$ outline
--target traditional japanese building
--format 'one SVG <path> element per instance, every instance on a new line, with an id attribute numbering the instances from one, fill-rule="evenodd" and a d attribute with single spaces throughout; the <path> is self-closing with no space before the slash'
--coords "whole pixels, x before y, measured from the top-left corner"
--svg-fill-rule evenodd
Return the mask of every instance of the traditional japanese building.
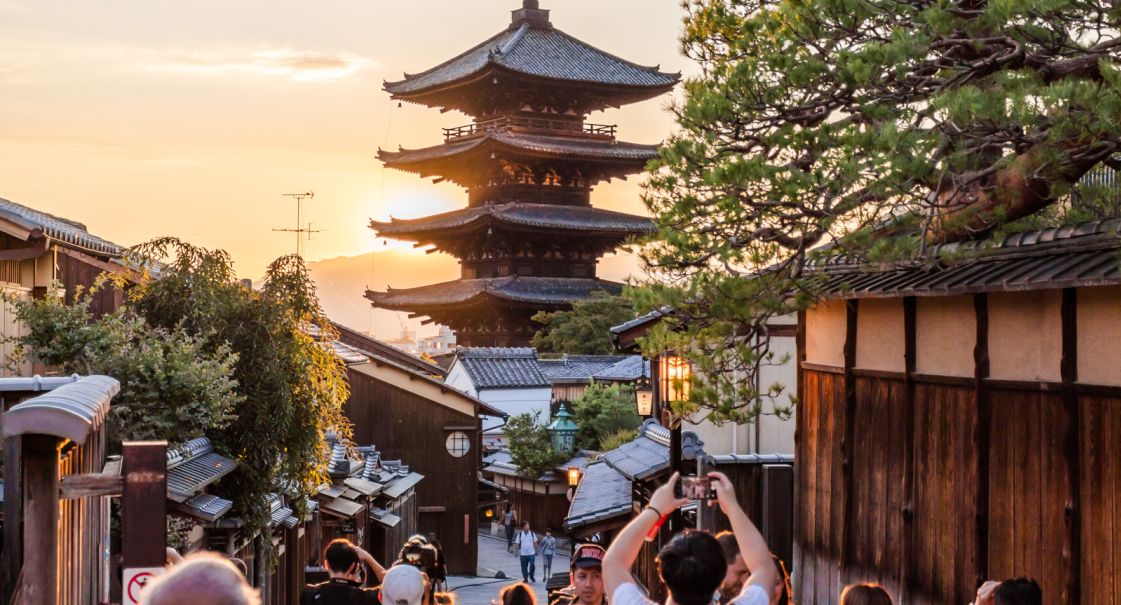
<path id="1" fill-rule="evenodd" d="M 529 318 L 538 311 L 562 309 L 598 290 L 617 293 L 622 285 L 596 278 L 597 259 L 619 247 L 628 237 L 652 231 L 648 218 L 593 208 L 589 198 L 595 184 L 640 172 L 656 154 L 657 146 L 618 141 L 615 126 L 586 123 L 588 113 L 653 98 L 672 90 L 680 76 L 633 64 L 590 46 L 554 28 L 536 0 L 525 0 L 507 29 L 462 54 L 430 70 L 384 85 L 394 99 L 467 114 L 473 123 L 444 131 L 445 143 L 433 147 L 379 152 L 379 158 L 389 167 L 459 184 L 468 192 L 467 208 L 420 219 L 370 223 L 380 236 L 412 242 L 454 255 L 461 260 L 461 280 L 422 287 L 365 293 L 375 306 L 424 316 L 455 329 L 460 346 L 525 346 L 536 330 Z"/>

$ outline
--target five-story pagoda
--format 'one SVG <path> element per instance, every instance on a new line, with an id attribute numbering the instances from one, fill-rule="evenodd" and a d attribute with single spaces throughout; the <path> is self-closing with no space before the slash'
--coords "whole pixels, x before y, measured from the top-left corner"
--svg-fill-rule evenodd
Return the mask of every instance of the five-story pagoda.
<path id="1" fill-rule="evenodd" d="M 562 309 L 598 290 L 619 293 L 622 285 L 596 278 L 597 259 L 621 245 L 628 237 L 653 230 L 647 218 L 593 208 L 589 196 L 596 183 L 637 173 L 656 155 L 657 146 L 617 141 L 615 126 L 585 123 L 587 113 L 653 98 L 672 89 L 680 76 L 630 63 L 586 44 L 554 28 L 536 0 L 525 0 L 506 30 L 437 67 L 384 86 L 394 99 L 467 113 L 475 122 L 446 131 L 443 145 L 415 150 L 379 151 L 379 158 L 389 167 L 453 182 L 467 189 L 469 204 L 465 209 L 418 219 L 370 223 L 380 236 L 433 247 L 461 259 L 461 280 L 417 288 L 365 293 L 376 307 L 409 312 L 452 327 L 463 346 L 524 346 L 536 330 L 530 317 L 538 311 Z"/>

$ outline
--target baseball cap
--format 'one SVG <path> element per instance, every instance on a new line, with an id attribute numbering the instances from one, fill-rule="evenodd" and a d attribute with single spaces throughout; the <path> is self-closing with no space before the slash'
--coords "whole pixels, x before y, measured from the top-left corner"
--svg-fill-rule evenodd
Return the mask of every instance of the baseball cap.
<path id="1" fill-rule="evenodd" d="M 415 567 L 408 565 L 395 565 L 388 571 L 383 579 L 381 586 L 382 604 L 387 605 L 421 605 L 425 592 L 424 580 L 420 571 Z"/>
<path id="2" fill-rule="evenodd" d="M 571 569 L 579 568 L 602 567 L 602 563 L 605 553 L 605 549 L 597 544 L 584 544 L 577 547 L 573 554 L 571 561 Z"/>

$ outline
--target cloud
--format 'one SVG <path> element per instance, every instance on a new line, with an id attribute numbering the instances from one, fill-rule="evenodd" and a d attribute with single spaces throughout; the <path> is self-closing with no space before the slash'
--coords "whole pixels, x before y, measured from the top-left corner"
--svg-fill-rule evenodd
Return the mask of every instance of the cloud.
<path id="1" fill-rule="evenodd" d="M 148 65 L 149 70 L 211 76 L 255 75 L 285 77 L 295 81 L 335 81 L 347 78 L 375 63 L 371 60 L 349 53 L 332 53 L 286 49 L 270 49 L 235 53 L 193 53 L 170 58 Z"/>

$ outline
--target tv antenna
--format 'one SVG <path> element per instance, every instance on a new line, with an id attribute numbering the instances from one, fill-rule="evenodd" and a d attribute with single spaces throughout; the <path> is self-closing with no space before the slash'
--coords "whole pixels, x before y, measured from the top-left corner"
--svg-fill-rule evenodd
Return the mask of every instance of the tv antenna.
<path id="1" fill-rule="evenodd" d="M 301 227 L 302 213 L 302 204 L 305 199 L 314 199 L 315 195 L 313 191 L 309 191 L 304 193 L 286 193 L 281 196 L 288 197 L 296 199 L 297 208 L 296 229 L 271 229 L 275 232 L 282 232 L 295 233 L 296 239 L 296 254 L 302 257 L 301 242 L 301 236 L 306 232 L 309 242 L 313 233 L 321 233 L 323 230 L 312 229 L 312 225 L 309 221 L 307 228 Z"/>

